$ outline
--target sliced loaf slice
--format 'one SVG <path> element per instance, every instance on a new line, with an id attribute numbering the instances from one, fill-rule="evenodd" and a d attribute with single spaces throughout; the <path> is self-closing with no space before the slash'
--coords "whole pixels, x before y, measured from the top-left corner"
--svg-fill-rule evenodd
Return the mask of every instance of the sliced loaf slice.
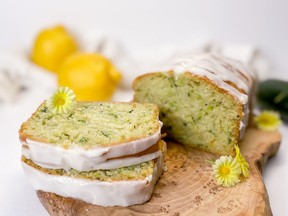
<path id="1" fill-rule="evenodd" d="M 134 98 L 136 102 L 154 103 L 158 105 L 160 109 L 160 119 L 163 123 L 163 128 L 168 136 L 183 144 L 202 149 L 211 152 L 223 155 L 227 154 L 234 155 L 234 147 L 243 136 L 246 127 L 249 119 L 249 113 L 252 108 L 251 98 L 253 98 L 255 77 L 251 71 L 239 62 L 223 57 L 212 55 L 201 55 L 188 59 L 180 60 L 166 71 L 147 74 L 140 76 L 134 81 L 133 86 L 135 91 Z"/>
<path id="2" fill-rule="evenodd" d="M 108 102 L 104 103 L 96 102 L 78 102 L 72 112 L 61 114 L 55 114 L 49 111 L 45 102 L 44 102 L 31 117 L 21 127 L 19 132 L 21 140 L 28 138 L 32 140 L 48 143 L 52 145 L 64 147 L 68 149 L 74 146 L 80 147 L 84 149 L 89 149 L 97 147 L 104 147 L 116 145 L 133 141 L 148 137 L 158 132 L 161 126 L 158 120 L 158 108 L 152 104 L 126 103 L 118 103 Z"/>

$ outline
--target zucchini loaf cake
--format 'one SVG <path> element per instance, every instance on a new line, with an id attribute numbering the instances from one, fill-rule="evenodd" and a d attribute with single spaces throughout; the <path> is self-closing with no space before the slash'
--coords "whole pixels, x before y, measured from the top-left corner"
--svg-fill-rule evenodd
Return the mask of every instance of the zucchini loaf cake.
<path id="1" fill-rule="evenodd" d="M 27 121 L 23 123 L 19 131 L 19 135 L 22 146 L 22 162 L 23 168 L 35 189 L 55 193 L 62 196 L 76 198 L 94 204 L 105 206 L 126 206 L 143 203 L 150 198 L 157 180 L 161 175 L 164 167 L 163 156 L 166 150 L 166 144 L 161 139 L 161 130 L 162 124 L 158 119 L 159 111 L 157 106 L 153 104 L 101 102 L 77 102 L 71 111 L 66 113 L 55 113 L 51 111 L 45 100 Z"/>
<path id="2" fill-rule="evenodd" d="M 167 135 L 180 143 L 207 151 L 223 155 L 234 155 L 234 147 L 244 135 L 245 129 L 248 123 L 253 105 L 252 99 L 255 93 L 255 84 L 256 77 L 252 69 L 235 60 L 211 54 L 204 54 L 200 55 L 196 55 L 190 58 L 177 60 L 172 66 L 161 72 L 145 74 L 135 79 L 133 83 L 134 95 L 134 101 L 154 103 L 158 105 L 160 109 L 160 119 L 163 123 L 163 129 Z"/>

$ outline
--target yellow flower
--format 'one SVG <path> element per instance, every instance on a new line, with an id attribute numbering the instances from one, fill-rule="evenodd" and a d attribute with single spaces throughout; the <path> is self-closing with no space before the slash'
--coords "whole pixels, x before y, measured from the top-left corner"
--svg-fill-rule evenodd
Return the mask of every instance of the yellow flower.
<path id="1" fill-rule="evenodd" d="M 270 131 L 274 131 L 278 129 L 278 128 L 282 123 L 279 113 L 278 113 L 274 111 L 263 111 L 259 116 L 255 117 L 254 116 L 254 121 L 256 124 L 257 128 L 262 129 L 260 130 Z"/>
<path id="2" fill-rule="evenodd" d="M 228 187 L 236 185 L 240 181 L 239 177 L 241 173 L 241 170 L 239 165 L 235 158 L 234 158 L 231 156 L 222 156 L 218 159 L 217 159 L 212 167 L 213 168 L 213 172 L 215 176 L 217 183 L 217 184 L 222 185 L 225 187 Z"/>
<path id="3" fill-rule="evenodd" d="M 50 110 L 54 113 L 57 114 L 67 113 L 72 110 L 74 106 L 76 103 L 76 97 L 72 89 L 71 89 L 67 87 L 59 87 L 57 91 L 49 98 L 47 102 L 48 108 Z"/>
<path id="4" fill-rule="evenodd" d="M 236 153 L 236 154 L 235 158 L 237 162 L 238 162 L 242 173 L 244 177 L 249 177 L 249 165 L 243 155 L 242 155 L 238 146 L 235 147 Z"/>

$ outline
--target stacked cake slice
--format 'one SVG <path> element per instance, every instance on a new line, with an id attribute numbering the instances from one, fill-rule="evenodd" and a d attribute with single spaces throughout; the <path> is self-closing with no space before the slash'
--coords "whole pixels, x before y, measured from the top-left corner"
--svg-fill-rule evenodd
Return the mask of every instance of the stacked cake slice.
<path id="1" fill-rule="evenodd" d="M 35 189 L 55 193 L 62 196 L 76 198 L 94 204 L 105 206 L 126 206 L 143 203 L 150 198 L 157 180 L 161 176 L 164 164 L 163 157 L 167 146 L 161 139 L 161 123 L 158 118 L 159 110 L 154 104 L 98 102 L 77 102 L 73 109 L 66 113 L 56 114 L 50 110 L 45 101 L 28 120 L 22 124 L 19 134 L 22 145 L 22 163 L 24 170 Z"/>

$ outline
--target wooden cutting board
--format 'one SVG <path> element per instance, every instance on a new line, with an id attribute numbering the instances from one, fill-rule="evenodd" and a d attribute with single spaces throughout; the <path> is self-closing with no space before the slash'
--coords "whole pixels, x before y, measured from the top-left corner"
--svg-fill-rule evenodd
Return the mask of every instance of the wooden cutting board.
<path id="1" fill-rule="evenodd" d="M 263 168 L 268 158 L 276 153 L 279 147 L 281 139 L 281 135 L 277 132 L 264 132 L 250 127 L 240 145 L 241 151 L 250 165 L 250 177 L 233 187 L 229 188 L 225 188 L 216 184 L 208 160 L 215 159 L 219 157 L 215 155 L 194 149 L 190 148 L 186 148 L 181 145 L 170 142 L 168 142 L 168 149 L 166 159 L 167 170 L 158 182 L 151 199 L 145 204 L 128 207 L 104 207 L 93 205 L 74 199 L 61 197 L 55 194 L 41 191 L 37 191 L 37 195 L 44 206 L 51 215 L 56 216 L 72 215 L 75 216 L 132 216 L 137 215 L 142 216 L 155 215 L 153 216 L 165 215 L 178 216 L 205 215 L 238 216 L 236 215 L 255 216 L 272 215 L 268 195 L 261 174 Z"/>

